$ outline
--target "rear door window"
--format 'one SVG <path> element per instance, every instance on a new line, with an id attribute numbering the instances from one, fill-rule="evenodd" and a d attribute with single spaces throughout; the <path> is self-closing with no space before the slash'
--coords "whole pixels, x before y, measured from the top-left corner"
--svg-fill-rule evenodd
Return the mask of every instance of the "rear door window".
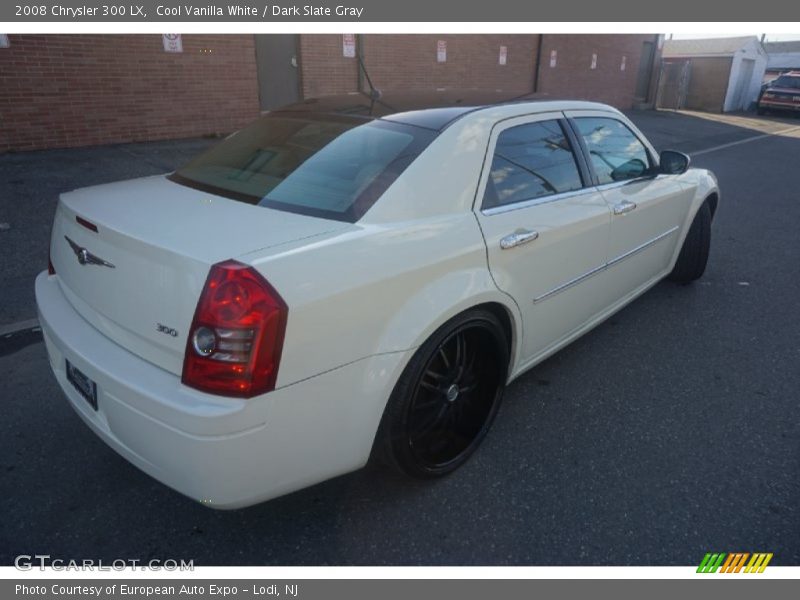
<path id="1" fill-rule="evenodd" d="M 560 123 L 555 119 L 516 126 L 502 131 L 498 136 L 483 200 L 482 208 L 486 209 L 549 196 L 582 188 L 582 182 L 573 151 Z"/>

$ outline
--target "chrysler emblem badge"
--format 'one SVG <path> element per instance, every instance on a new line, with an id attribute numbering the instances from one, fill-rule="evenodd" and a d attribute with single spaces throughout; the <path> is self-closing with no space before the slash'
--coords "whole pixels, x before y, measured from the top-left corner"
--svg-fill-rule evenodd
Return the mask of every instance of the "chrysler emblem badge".
<path id="1" fill-rule="evenodd" d="M 98 257 L 90 252 L 85 248 L 80 246 L 68 237 L 65 235 L 64 237 L 69 244 L 76 256 L 78 261 L 81 265 L 85 265 L 89 264 L 94 265 L 105 266 L 111 268 L 115 268 L 115 265 Z"/>

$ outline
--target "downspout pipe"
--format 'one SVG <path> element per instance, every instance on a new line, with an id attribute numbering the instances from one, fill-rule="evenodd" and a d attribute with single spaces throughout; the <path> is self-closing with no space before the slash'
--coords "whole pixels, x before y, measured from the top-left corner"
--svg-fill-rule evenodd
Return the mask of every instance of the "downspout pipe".
<path id="1" fill-rule="evenodd" d="M 544 34 L 538 34 L 538 38 L 536 56 L 534 70 L 534 74 L 533 87 L 532 92 L 536 94 L 539 90 L 539 84 L 541 61 L 541 55 L 542 51 Z"/>

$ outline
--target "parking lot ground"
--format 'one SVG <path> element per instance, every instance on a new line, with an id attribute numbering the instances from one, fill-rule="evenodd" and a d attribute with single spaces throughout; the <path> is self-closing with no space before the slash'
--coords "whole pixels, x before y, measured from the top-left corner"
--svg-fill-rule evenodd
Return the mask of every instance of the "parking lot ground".
<path id="1" fill-rule="evenodd" d="M 104 445 L 74 415 L 49 372 L 45 350 L 35 335 L 0 344 L 3 414 L 0 427 L 0 564 L 11 564 L 16 555 L 41 553 L 64 559 L 170 558 L 192 560 L 198 565 L 257 564 L 369 564 L 694 565 L 709 551 L 774 552 L 774 565 L 800 564 L 800 249 L 797 175 L 800 139 L 800 121 L 660 112 L 630 114 L 657 146 L 694 152 L 693 165 L 715 170 L 723 195 L 713 226 L 711 258 L 704 278 L 689 287 L 663 282 L 590 333 L 527 373 L 508 388 L 504 405 L 483 447 L 460 471 L 438 482 L 414 482 L 374 469 L 363 470 L 252 508 L 225 513 L 209 510 L 151 480 Z M 0 234 L 2 253 L 4 323 L 35 317 L 31 280 L 46 260 L 46 240 L 57 190 L 164 170 L 207 142 L 186 142 L 0 156 L 0 220 L 12 226 Z"/>
<path id="2" fill-rule="evenodd" d="M 800 126 L 800 120 L 791 116 L 777 116 L 763 117 L 748 113 L 711 114 L 692 111 L 676 111 L 661 110 L 657 111 L 630 111 L 626 113 L 648 137 L 657 149 L 674 149 L 691 154 L 733 143 L 737 143 L 761 135 L 774 135 Z"/>

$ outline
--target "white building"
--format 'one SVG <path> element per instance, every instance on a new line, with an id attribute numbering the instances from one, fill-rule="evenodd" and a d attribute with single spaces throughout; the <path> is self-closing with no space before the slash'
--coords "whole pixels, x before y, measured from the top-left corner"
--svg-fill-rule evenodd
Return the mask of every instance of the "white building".
<path id="1" fill-rule="evenodd" d="M 684 78 L 686 88 L 681 96 L 685 107 L 726 112 L 748 109 L 757 100 L 767 64 L 767 54 L 756 36 L 745 37 L 673 40 L 665 41 L 663 52 L 664 62 L 679 67 L 688 62 L 688 76 Z"/>
<path id="2" fill-rule="evenodd" d="M 792 70 L 800 71 L 800 41 L 787 41 L 783 42 L 770 42 L 763 44 L 768 56 L 766 79 L 772 79 L 784 72 Z"/>

